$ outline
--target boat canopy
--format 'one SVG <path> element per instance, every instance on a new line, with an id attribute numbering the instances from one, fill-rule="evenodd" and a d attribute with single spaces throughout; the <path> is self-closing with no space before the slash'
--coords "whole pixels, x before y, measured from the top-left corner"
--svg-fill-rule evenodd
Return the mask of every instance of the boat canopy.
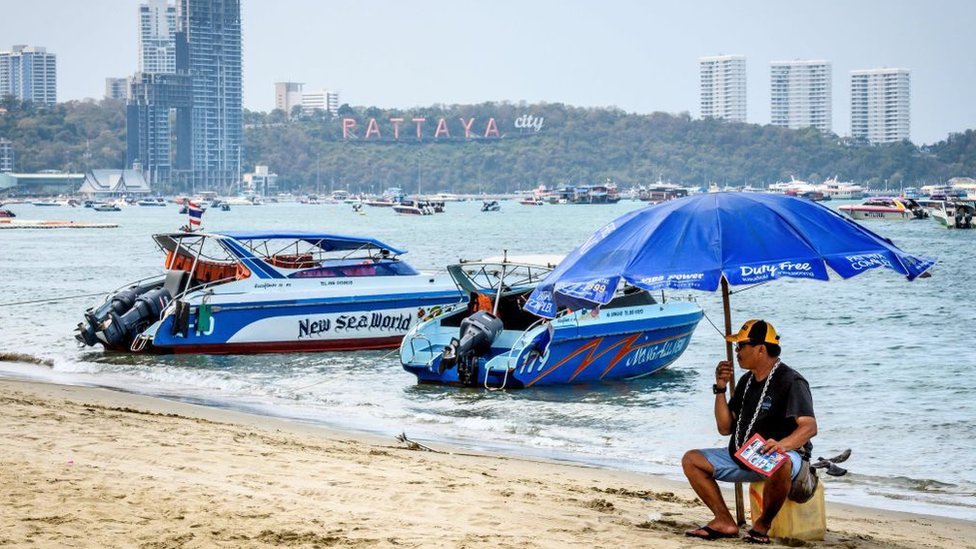
<path id="1" fill-rule="evenodd" d="M 406 250 L 400 250 L 375 239 L 348 235 L 339 235 L 326 233 L 299 231 L 223 231 L 212 233 L 213 235 L 228 237 L 241 241 L 252 240 L 273 240 L 282 239 L 301 240 L 321 248 L 326 251 L 336 251 L 355 250 L 366 247 L 371 247 L 386 250 L 395 255 L 405 254 Z"/>

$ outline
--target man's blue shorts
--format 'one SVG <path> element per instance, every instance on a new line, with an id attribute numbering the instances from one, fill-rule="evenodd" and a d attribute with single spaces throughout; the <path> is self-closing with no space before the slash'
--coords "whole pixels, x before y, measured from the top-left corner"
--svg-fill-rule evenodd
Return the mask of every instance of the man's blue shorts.
<path id="1" fill-rule="evenodd" d="M 699 450 L 714 468 L 713 479 L 729 482 L 750 482 L 766 480 L 766 477 L 752 470 L 739 467 L 736 461 L 730 456 L 728 448 L 707 448 Z M 801 465 L 801 457 L 795 450 L 787 452 L 791 460 L 792 467 L 791 478 L 796 479 Z"/>

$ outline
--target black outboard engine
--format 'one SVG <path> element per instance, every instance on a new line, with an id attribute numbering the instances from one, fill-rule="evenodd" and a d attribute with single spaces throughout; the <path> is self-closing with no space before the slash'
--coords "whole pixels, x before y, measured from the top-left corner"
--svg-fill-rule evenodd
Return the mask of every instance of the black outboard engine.
<path id="1" fill-rule="evenodd" d="M 113 310 L 109 315 L 109 319 L 98 334 L 100 339 L 108 348 L 128 348 L 137 334 L 152 322 L 159 319 L 161 313 L 169 303 L 171 299 L 170 292 L 163 288 L 159 288 L 149 291 L 138 297 L 130 309 L 122 315 Z"/>
<path id="2" fill-rule="evenodd" d="M 94 309 L 88 309 L 84 314 L 85 321 L 77 325 L 78 332 L 74 337 L 79 341 L 89 346 L 94 346 L 99 340 L 96 335 L 100 325 L 108 319 L 111 313 L 121 315 L 130 310 L 138 297 L 159 286 L 158 283 L 140 286 L 132 286 L 114 295 L 102 305 Z"/>
<path id="3" fill-rule="evenodd" d="M 440 374 L 457 364 L 459 381 L 464 385 L 471 386 L 477 384 L 478 374 L 478 357 L 489 351 L 494 340 L 503 329 L 502 321 L 487 311 L 478 311 L 462 321 L 460 327 L 461 339 L 453 338 L 448 346 L 443 350 L 438 367 Z"/>

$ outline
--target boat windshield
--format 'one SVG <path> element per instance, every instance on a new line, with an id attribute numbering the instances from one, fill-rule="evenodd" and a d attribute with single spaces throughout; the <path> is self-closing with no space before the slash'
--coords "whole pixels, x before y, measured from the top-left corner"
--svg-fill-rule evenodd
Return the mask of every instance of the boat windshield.
<path id="1" fill-rule="evenodd" d="M 534 288 L 551 272 L 562 258 L 558 257 L 521 259 L 515 257 L 502 259 L 489 259 L 478 261 L 464 261 L 450 266 L 446 269 L 461 289 L 467 292 L 496 295 L 501 287 L 502 295 L 518 294 Z"/>

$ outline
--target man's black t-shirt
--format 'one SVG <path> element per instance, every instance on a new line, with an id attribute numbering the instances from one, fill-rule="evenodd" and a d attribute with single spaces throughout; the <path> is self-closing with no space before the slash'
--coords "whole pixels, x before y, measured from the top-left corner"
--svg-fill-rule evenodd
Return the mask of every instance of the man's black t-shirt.
<path id="1" fill-rule="evenodd" d="M 733 395 L 729 402 L 729 408 L 733 415 L 733 433 L 729 442 L 729 451 L 736 463 L 743 469 L 748 468 L 733 456 L 739 447 L 755 432 L 767 439 L 780 440 L 792 433 L 797 427 L 796 417 L 814 416 L 812 397 L 807 380 L 797 372 L 781 362 L 772 374 L 763 402 L 759 409 L 759 414 L 751 431 L 747 431 L 766 380 L 759 382 L 755 379 L 748 383 L 752 373 L 747 371 L 737 382 Z M 803 447 L 797 450 L 802 457 L 809 459 L 812 451 L 812 444 L 808 441 Z M 747 383 L 749 386 L 748 393 L 745 393 Z M 740 432 L 735 432 L 737 425 Z"/>

